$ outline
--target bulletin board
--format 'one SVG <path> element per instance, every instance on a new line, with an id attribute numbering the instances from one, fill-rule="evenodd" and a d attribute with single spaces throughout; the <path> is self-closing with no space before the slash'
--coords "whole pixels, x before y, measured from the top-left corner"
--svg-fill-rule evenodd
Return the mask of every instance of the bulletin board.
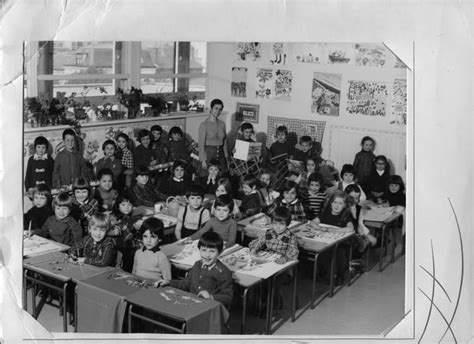
<path id="1" fill-rule="evenodd" d="M 307 135 L 313 138 L 314 141 L 322 142 L 326 124 L 326 122 L 324 121 L 302 120 L 297 118 L 283 117 L 278 117 L 268 116 L 267 125 L 268 125 L 267 136 L 267 146 L 269 147 L 274 141 L 275 136 L 277 127 L 283 125 L 287 127 L 289 135 L 288 140 L 291 144 L 295 145 L 298 143 L 298 139 L 302 136 Z"/>

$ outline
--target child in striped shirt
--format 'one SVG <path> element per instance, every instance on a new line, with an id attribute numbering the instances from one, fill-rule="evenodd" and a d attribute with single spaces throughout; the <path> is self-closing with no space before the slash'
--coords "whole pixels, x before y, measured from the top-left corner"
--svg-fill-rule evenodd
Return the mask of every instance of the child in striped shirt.
<path id="1" fill-rule="evenodd" d="M 314 172 L 309 176 L 307 181 L 308 185 L 307 191 L 303 193 L 302 197 L 302 201 L 306 208 L 311 211 L 311 218 L 317 217 L 320 213 L 323 206 L 326 200 L 326 194 L 323 188 L 323 178 L 321 174 Z"/>

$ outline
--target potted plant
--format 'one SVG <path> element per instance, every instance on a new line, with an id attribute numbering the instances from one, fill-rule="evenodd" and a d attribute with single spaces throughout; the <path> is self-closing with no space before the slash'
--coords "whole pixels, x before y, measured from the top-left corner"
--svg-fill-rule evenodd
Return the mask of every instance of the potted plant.
<path id="1" fill-rule="evenodd" d="M 162 97 L 158 95 L 156 96 L 150 96 L 152 95 L 145 97 L 145 102 L 149 104 L 151 107 L 152 116 L 156 117 L 160 115 L 165 108 L 166 110 L 166 100 Z"/>
<path id="2" fill-rule="evenodd" d="M 126 92 L 120 88 L 117 89 L 117 97 L 120 103 L 126 107 L 128 111 L 128 118 L 136 118 L 136 117 L 140 110 L 140 105 L 144 100 L 144 98 L 142 90 L 137 88 L 132 87 L 129 92 Z"/>

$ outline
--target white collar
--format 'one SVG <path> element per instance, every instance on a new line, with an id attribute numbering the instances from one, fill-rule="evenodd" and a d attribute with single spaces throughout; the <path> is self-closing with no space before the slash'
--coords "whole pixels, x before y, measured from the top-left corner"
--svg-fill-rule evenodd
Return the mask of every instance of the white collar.
<path id="1" fill-rule="evenodd" d="M 33 157 L 34 160 L 47 160 L 48 156 L 46 153 L 41 156 L 39 156 L 36 152 Z"/>
<path id="2" fill-rule="evenodd" d="M 298 201 L 298 198 L 296 198 L 296 199 L 291 202 L 292 203 L 286 203 L 288 202 L 284 199 L 282 199 L 282 203 L 287 204 L 293 205 L 294 204 Z"/>
<path id="3" fill-rule="evenodd" d="M 382 176 L 385 171 L 381 171 L 377 170 L 376 171 L 380 177 L 381 176 Z"/>
<path id="4" fill-rule="evenodd" d="M 183 178 L 179 179 L 175 177 L 173 177 L 173 180 L 177 182 L 183 182 L 184 179 Z"/>

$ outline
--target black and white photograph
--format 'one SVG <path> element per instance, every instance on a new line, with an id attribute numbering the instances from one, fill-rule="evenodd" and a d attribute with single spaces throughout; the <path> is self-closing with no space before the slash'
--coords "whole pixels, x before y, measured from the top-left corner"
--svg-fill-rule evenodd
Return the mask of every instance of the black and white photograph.
<path id="1" fill-rule="evenodd" d="M 161 5 L 144 0 L 132 4 L 125 1 L 74 3 L 58 0 L 40 4 L 21 0 L 2 4 L 5 25 L 1 99 L 2 241 L 0 255 L 0 340 L 48 340 L 55 342 L 134 340 L 199 341 L 292 341 L 335 340 L 339 342 L 467 342 L 473 330 L 459 319 L 474 320 L 468 292 L 472 278 L 470 225 L 472 204 L 470 170 L 462 160 L 472 155 L 471 120 L 465 112 L 469 88 L 460 77 L 455 98 L 433 100 L 416 80 L 416 68 L 431 75 L 430 92 L 437 95 L 450 78 L 467 74 L 454 64 L 448 74 L 444 65 L 419 53 L 427 51 L 416 29 L 403 39 L 392 34 L 396 20 L 386 18 L 386 36 L 373 34 L 373 25 L 364 25 L 365 37 L 320 23 L 321 30 L 297 30 L 304 23 L 315 26 L 308 14 L 324 15 L 311 3 L 290 1 L 286 10 L 278 2 L 244 5 L 236 1 L 202 3 L 187 1 Z M 306 64 L 292 55 L 314 51 L 307 47 L 325 47 L 324 58 Z M 453 37 L 468 38 L 459 25 L 444 28 L 443 44 L 449 45 Z M 259 154 L 235 154 L 242 144 L 259 147 Z M 325 9 L 328 18 L 347 17 L 346 9 Z M 263 18 L 273 4 L 283 10 L 272 20 Z M 440 108 L 459 110 L 459 117 L 450 116 Z M 452 57 L 447 48 L 436 52 L 445 58 Z M 433 26 L 437 20 L 428 19 L 420 24 Z M 412 17 L 423 8 L 413 5 Z M 255 82 L 247 82 L 247 75 L 256 76 Z M 468 66 L 468 55 L 458 65 Z"/>

